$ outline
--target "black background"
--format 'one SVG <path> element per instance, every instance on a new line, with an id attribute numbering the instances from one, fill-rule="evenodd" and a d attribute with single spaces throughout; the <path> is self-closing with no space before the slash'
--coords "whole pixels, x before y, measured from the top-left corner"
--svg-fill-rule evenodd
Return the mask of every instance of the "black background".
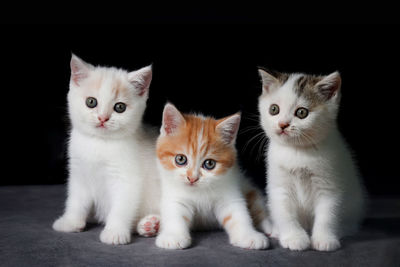
<path id="1" fill-rule="evenodd" d="M 257 99 L 261 91 L 257 66 L 285 72 L 302 72 L 318 74 L 328 74 L 338 69 L 342 75 L 342 104 L 339 116 L 339 127 L 353 150 L 368 190 L 373 195 L 400 195 L 398 184 L 398 131 L 400 55 L 399 26 L 369 26 L 261 25 L 195 25 L 136 25 L 125 26 L 84 25 L 56 26 L 32 26 L 6 27 L 2 33 L 1 79 L 2 125 L 2 143 L 4 174 L 0 180 L 1 185 L 46 184 L 65 183 L 67 176 L 65 166 L 66 141 L 69 123 L 66 111 L 66 97 L 70 76 L 69 63 L 72 51 L 86 61 L 96 65 L 116 66 L 132 71 L 153 62 L 153 81 L 150 88 L 150 95 L 144 121 L 159 126 L 163 107 L 167 100 L 173 103 L 183 112 L 193 111 L 217 117 L 227 116 L 242 109 L 243 118 L 237 145 L 242 166 L 259 186 L 265 185 L 263 158 L 259 156 L 259 144 L 256 139 L 245 145 L 259 131 L 248 127 L 257 126 Z"/>

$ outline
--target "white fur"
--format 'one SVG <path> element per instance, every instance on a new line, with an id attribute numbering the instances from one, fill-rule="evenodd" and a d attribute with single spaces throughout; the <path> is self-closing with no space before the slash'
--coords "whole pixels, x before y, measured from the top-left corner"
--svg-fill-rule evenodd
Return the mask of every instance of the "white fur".
<path id="1" fill-rule="evenodd" d="M 266 249 L 269 244 L 268 238 L 263 234 L 255 230 L 252 223 L 243 193 L 256 189 L 245 180 L 239 168 L 236 164 L 221 176 L 202 168 L 202 163 L 207 159 L 207 155 L 199 155 L 195 158 L 190 158 L 190 151 L 182 151 L 187 157 L 188 162 L 186 166 L 169 170 L 164 167 L 158 160 L 158 168 L 160 172 L 162 193 L 161 202 L 161 222 L 160 232 L 156 240 L 156 245 L 161 248 L 172 249 L 184 249 L 191 245 L 190 229 L 212 229 L 219 228 L 227 216 L 232 217 L 225 225 L 225 229 L 229 235 L 230 243 L 235 246 L 251 249 Z M 167 104 L 164 113 L 172 123 L 181 122 L 183 118 L 172 105 Z M 187 179 L 187 168 L 194 168 L 193 175 L 200 178 L 193 186 Z M 232 136 L 226 140 L 231 140 L 233 146 L 240 118 L 239 114 L 233 116 L 239 116 L 234 131 L 230 131 Z M 160 138 L 167 134 L 164 129 L 166 125 L 164 120 Z M 226 131 L 233 128 L 229 120 L 226 124 Z M 175 112 L 176 120 L 169 117 Z M 174 127 L 167 126 L 170 131 Z M 197 140 L 200 145 L 202 140 Z M 216 169 L 219 167 L 217 162 Z"/>
<path id="2" fill-rule="evenodd" d="M 130 242 L 132 230 L 139 219 L 147 214 L 159 213 L 159 178 L 158 173 L 155 169 L 155 143 L 156 135 L 149 129 L 145 128 L 141 121 L 146 106 L 147 92 L 141 96 L 137 93 L 141 90 L 148 91 L 151 75 L 151 66 L 131 73 L 115 68 L 94 67 L 73 56 L 71 60 L 72 73 L 68 98 L 69 113 L 72 125 L 69 142 L 69 170 L 68 191 L 65 212 L 59 219 L 54 222 L 53 227 L 56 231 L 73 232 L 82 230 L 90 216 L 94 216 L 97 221 L 105 223 L 105 227 L 100 236 L 102 242 L 110 244 L 125 244 Z M 111 91 L 117 80 L 128 89 L 128 93 L 117 98 Z M 116 102 L 123 102 L 127 104 L 126 112 L 117 113 L 112 109 Z M 85 101 L 88 96 L 97 98 L 98 103 L 97 107 L 91 109 L 86 106 Z M 99 121 L 97 117 L 101 115 L 111 117 L 105 124 L 107 128 L 98 128 Z M 135 75 L 141 79 L 135 84 L 128 78 Z M 137 88 L 137 84 L 142 84 L 145 77 L 147 81 L 146 88 Z M 74 71 L 79 73 L 78 77 L 74 76 Z"/>
<path id="3" fill-rule="evenodd" d="M 296 74 L 291 76 L 282 86 L 264 86 L 263 93 L 259 99 L 259 110 L 261 117 L 261 125 L 271 141 L 267 153 L 267 184 L 268 205 L 273 223 L 275 236 L 279 237 L 281 245 L 292 250 L 304 250 L 311 246 L 316 250 L 329 251 L 334 250 L 340 247 L 340 238 L 355 231 L 361 219 L 363 212 L 363 188 L 359 178 L 359 174 L 346 144 L 337 128 L 336 120 L 340 99 L 340 91 L 336 92 L 327 102 L 311 111 L 304 120 L 294 116 L 297 107 L 309 107 L 307 100 L 297 96 L 293 90 L 294 82 L 302 75 Z M 278 122 L 289 122 L 288 135 L 279 135 L 280 130 Z M 278 104 L 281 112 L 274 116 L 270 115 L 269 110 L 271 104 Z M 327 76 L 327 83 L 338 74 Z M 300 132 L 306 133 L 308 137 L 301 136 Z M 267 74 L 260 72 L 262 76 Z"/>
<path id="4" fill-rule="evenodd" d="M 263 249 L 267 248 L 269 243 L 267 237 L 263 234 L 256 231 L 253 226 L 241 188 L 241 183 L 242 175 L 237 166 L 234 167 L 225 174 L 217 177 L 208 176 L 201 176 L 198 186 L 191 186 L 176 171 L 169 171 L 163 168 L 160 163 L 158 164 L 162 180 L 161 214 L 162 222 L 159 234 L 156 241 L 156 245 L 162 248 L 173 249 L 181 249 L 189 247 L 191 244 L 190 229 L 215 229 L 220 227 L 225 217 L 231 215 L 232 217 L 227 223 L 225 229 L 229 235 L 230 243 L 235 246 L 252 249 Z M 214 180 L 208 186 L 206 180 Z M 190 226 L 183 216 L 192 222 Z"/>

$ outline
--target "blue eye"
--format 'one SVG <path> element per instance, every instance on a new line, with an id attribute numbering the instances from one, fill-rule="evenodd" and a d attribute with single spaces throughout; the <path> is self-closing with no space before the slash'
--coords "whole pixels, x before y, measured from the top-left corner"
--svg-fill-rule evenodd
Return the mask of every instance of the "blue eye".
<path id="1" fill-rule="evenodd" d="M 187 163 L 187 159 L 185 155 L 179 154 L 177 156 L 176 154 L 175 161 L 177 165 L 182 166 L 186 164 Z"/>
<path id="2" fill-rule="evenodd" d="M 206 159 L 208 160 L 205 160 L 203 164 L 203 168 L 208 169 L 206 170 L 211 170 L 215 168 L 216 164 L 216 161 L 211 159 Z"/>

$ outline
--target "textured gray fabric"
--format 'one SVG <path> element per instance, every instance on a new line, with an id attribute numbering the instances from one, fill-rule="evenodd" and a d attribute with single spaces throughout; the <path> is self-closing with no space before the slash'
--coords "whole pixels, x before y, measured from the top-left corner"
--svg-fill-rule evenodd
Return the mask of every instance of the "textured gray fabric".
<path id="1" fill-rule="evenodd" d="M 51 225 L 54 219 L 62 213 L 65 196 L 65 186 L 31 186 L 15 187 L 0 187 L 0 266 L 7 266 L 178 266 L 335 266 L 400 266 L 400 219 L 398 207 L 400 202 L 396 201 L 373 202 L 374 209 L 373 218 L 367 219 L 358 235 L 354 237 L 345 239 L 342 243 L 343 247 L 336 252 L 326 253 L 314 251 L 292 252 L 282 248 L 274 240 L 272 249 L 261 251 L 254 251 L 236 248 L 229 245 L 227 235 L 221 231 L 193 233 L 194 245 L 189 249 L 178 251 L 170 251 L 157 248 L 154 243 L 154 238 L 135 237 L 132 244 L 120 246 L 113 246 L 102 244 L 99 240 L 99 235 L 102 227 L 97 225 L 90 225 L 83 233 L 59 233 L 52 230 Z M 379 213 L 380 209 L 385 210 L 386 214 Z"/>

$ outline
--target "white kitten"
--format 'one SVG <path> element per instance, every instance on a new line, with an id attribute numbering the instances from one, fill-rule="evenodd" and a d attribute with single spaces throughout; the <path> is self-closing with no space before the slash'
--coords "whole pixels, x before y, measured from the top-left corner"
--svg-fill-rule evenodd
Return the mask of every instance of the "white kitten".
<path id="1" fill-rule="evenodd" d="M 136 224 L 138 219 L 152 213 L 159 213 L 159 176 L 156 170 L 155 149 L 156 132 L 152 133 L 150 129 L 145 129 L 141 121 L 146 105 L 152 74 L 151 66 L 146 67 L 129 73 L 121 69 L 92 66 L 73 55 L 71 61 L 71 72 L 70 89 L 68 95 L 69 114 L 72 126 L 68 149 L 69 163 L 68 195 L 64 215 L 54 222 L 53 227 L 56 231 L 71 232 L 83 231 L 89 216 L 93 215 L 96 220 L 105 223 L 105 227 L 100 236 L 102 242 L 110 244 L 125 244 L 130 242 L 132 229 Z"/>
<path id="2" fill-rule="evenodd" d="M 259 71 L 263 84 L 263 92 L 259 99 L 259 111 L 261 115 L 261 125 L 269 138 L 270 144 L 267 153 L 267 185 L 268 203 L 274 228 L 274 235 L 279 237 L 281 245 L 292 250 L 305 250 L 311 245 L 315 250 L 331 251 L 340 247 L 340 238 L 355 231 L 361 219 L 363 212 L 364 193 L 357 169 L 345 142 L 338 130 L 336 121 L 340 100 L 341 79 L 338 71 L 327 76 L 314 76 L 302 74 L 278 74 L 274 76 L 260 69 Z"/>
<path id="3" fill-rule="evenodd" d="M 181 249 L 189 247 L 191 243 L 190 228 L 204 228 L 209 229 L 223 227 L 228 234 L 231 244 L 239 247 L 253 249 L 264 249 L 268 247 L 269 242 L 267 237 L 254 229 L 252 217 L 255 225 L 265 232 L 270 231 L 270 224 L 266 217 L 265 204 L 261 193 L 244 178 L 236 162 L 235 140 L 240 121 L 240 115 L 236 114 L 219 120 L 201 116 L 189 115 L 182 115 L 172 104 L 166 104 L 164 111 L 160 137 L 157 142 L 157 155 L 162 184 L 161 216 L 162 222 L 159 235 L 156 240 L 156 245 L 163 248 L 174 249 Z"/>

